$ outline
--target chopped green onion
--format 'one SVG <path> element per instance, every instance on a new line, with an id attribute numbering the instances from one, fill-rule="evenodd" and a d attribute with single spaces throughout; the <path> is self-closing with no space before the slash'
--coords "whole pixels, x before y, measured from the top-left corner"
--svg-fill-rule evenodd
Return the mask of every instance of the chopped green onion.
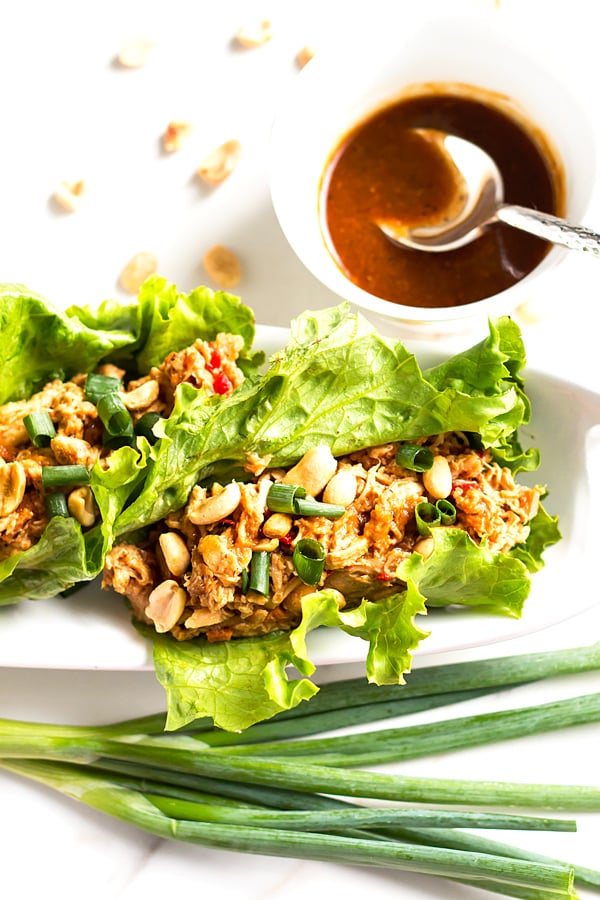
<path id="1" fill-rule="evenodd" d="M 293 562 L 297 573 L 304 583 L 311 585 L 318 585 L 324 570 L 325 552 L 323 545 L 317 540 L 307 538 L 299 541 L 293 551 Z"/>
<path id="2" fill-rule="evenodd" d="M 119 436 L 130 435 L 133 431 L 132 419 L 130 414 L 119 395 L 115 393 L 108 393 L 99 398 L 97 405 L 98 413 L 106 429 L 110 436 Z"/>
<path id="3" fill-rule="evenodd" d="M 136 424 L 135 431 L 138 435 L 145 437 L 151 445 L 154 445 L 158 439 L 157 435 L 153 431 L 153 427 L 161 417 L 157 412 L 147 412 L 140 417 Z"/>
<path id="4" fill-rule="evenodd" d="M 249 572 L 248 567 L 244 567 L 241 574 L 241 590 L 243 595 L 247 594 L 249 587 Z"/>
<path id="5" fill-rule="evenodd" d="M 59 487 L 72 487 L 87 484 L 90 479 L 90 474 L 88 469 L 83 465 L 77 464 L 73 465 L 44 466 L 42 469 L 42 483 L 44 488 Z"/>
<path id="6" fill-rule="evenodd" d="M 295 498 L 306 498 L 306 493 L 305 489 L 298 485 L 274 483 L 269 489 L 266 502 L 268 509 L 273 512 L 284 513 L 295 513 Z"/>
<path id="7" fill-rule="evenodd" d="M 86 378 L 85 387 L 86 398 L 97 406 L 102 397 L 108 394 L 115 394 L 121 389 L 122 385 L 120 378 L 94 373 L 89 373 Z"/>
<path id="8" fill-rule="evenodd" d="M 270 553 L 266 551 L 254 551 L 252 555 L 250 567 L 249 589 L 261 594 L 268 597 L 269 589 L 270 563 Z"/>
<path id="9" fill-rule="evenodd" d="M 54 493 L 50 494 L 47 494 L 44 499 L 46 512 L 49 519 L 58 516 L 66 518 L 70 517 L 66 499 L 64 493 Z"/>
<path id="10" fill-rule="evenodd" d="M 345 511 L 344 507 L 340 505 L 325 503 L 310 499 L 297 499 L 294 504 L 294 513 L 301 516 L 321 516 L 330 519 L 337 519 L 344 515 Z"/>
<path id="11" fill-rule="evenodd" d="M 56 431 L 50 415 L 47 411 L 38 411 L 26 415 L 23 419 L 23 423 L 27 431 L 33 445 L 38 448 L 49 446 L 52 438 L 56 435 Z"/>
<path id="12" fill-rule="evenodd" d="M 434 504 L 426 501 L 422 501 L 415 506 L 415 515 L 418 531 L 423 536 L 429 536 L 431 528 L 440 524 L 441 520 L 441 514 Z"/>
<path id="13" fill-rule="evenodd" d="M 436 501 L 435 507 L 440 514 L 440 521 L 442 525 L 452 525 L 456 520 L 456 509 L 450 501 L 446 499 L 440 499 Z"/>
<path id="14" fill-rule="evenodd" d="M 306 499 L 306 490 L 299 485 L 278 484 L 271 485 L 267 497 L 267 508 L 273 512 L 292 514 L 304 516 L 321 516 L 331 519 L 341 518 L 346 509 L 340 505 L 325 503 L 311 499 Z"/>
<path id="15" fill-rule="evenodd" d="M 432 468 L 434 456 L 430 448 L 410 443 L 402 443 L 398 448 L 396 455 L 396 463 L 401 466 L 412 471 L 421 472 L 427 471 Z"/>

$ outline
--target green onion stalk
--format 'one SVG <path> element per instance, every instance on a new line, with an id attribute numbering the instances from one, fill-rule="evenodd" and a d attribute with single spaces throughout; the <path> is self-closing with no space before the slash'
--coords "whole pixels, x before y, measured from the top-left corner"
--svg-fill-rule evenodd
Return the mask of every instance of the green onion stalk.
<path id="1" fill-rule="evenodd" d="M 208 847 L 277 856 L 294 857 L 398 869 L 424 874 L 472 880 L 491 880 L 507 886 L 525 887 L 548 892 L 548 896 L 573 897 L 574 872 L 570 866 L 559 863 L 548 864 L 468 851 L 414 844 L 397 840 L 383 841 L 366 837 L 350 837 L 321 831 L 317 832 L 199 821 L 186 818 L 187 809 L 172 803 L 166 813 L 148 795 L 109 781 L 106 777 L 87 772 L 75 773 L 70 769 L 66 771 L 56 763 L 20 760 L 1 763 L 8 768 L 48 785 L 81 802 L 160 837 L 201 844 Z"/>
<path id="2" fill-rule="evenodd" d="M 154 835 L 228 850 L 384 867 L 436 876 L 525 900 L 556 897 L 575 898 L 577 885 L 600 889 L 600 873 L 484 837 L 484 830 L 574 831 L 576 821 L 549 811 L 600 810 L 600 787 L 585 785 L 535 784 L 415 777 L 362 770 L 358 766 L 408 758 L 598 721 L 600 705 L 598 694 L 477 716 L 463 716 L 417 726 L 307 739 L 311 736 L 466 700 L 504 687 L 600 668 L 600 643 L 590 647 L 415 669 L 408 685 L 379 688 L 350 680 L 324 685 L 312 702 L 238 734 L 223 733 L 204 718 L 177 732 L 164 732 L 165 713 L 101 726 L 68 726 L 0 720 L 0 766 L 45 784 L 73 798 Z M 519 815 L 506 809 L 520 806 Z"/>

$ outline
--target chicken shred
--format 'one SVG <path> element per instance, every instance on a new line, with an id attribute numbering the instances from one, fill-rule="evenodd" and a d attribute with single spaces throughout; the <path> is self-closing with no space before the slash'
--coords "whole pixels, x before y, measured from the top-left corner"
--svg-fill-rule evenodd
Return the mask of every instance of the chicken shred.
<path id="1" fill-rule="evenodd" d="M 103 426 L 94 403 L 87 399 L 85 391 L 86 373 L 78 373 L 65 382 L 55 378 L 27 400 L 12 401 L 0 406 L 0 464 L 18 461 L 24 468 L 26 479 L 25 495 L 18 508 L 8 516 L 0 519 L 0 560 L 27 549 L 36 544 L 48 523 L 44 500 L 42 470 L 44 466 L 79 464 L 91 469 L 97 461 L 103 462 L 110 452 L 103 445 Z M 154 411 L 166 417 L 172 410 L 176 386 L 185 381 L 209 393 L 231 393 L 243 380 L 243 374 L 236 363 L 244 344 L 243 337 L 220 332 L 213 341 L 196 340 L 192 346 L 169 354 L 160 366 L 153 368 L 147 376 L 127 383 L 123 397 L 148 381 L 156 381 L 159 386 L 157 398 L 144 408 L 137 408 L 132 414 L 134 424 L 144 412 Z M 39 449 L 33 446 L 23 420 L 29 413 L 47 411 L 57 432 L 49 447 Z M 97 373 L 121 379 L 125 376 L 124 370 L 110 363 L 97 366 Z"/>
<path id="2" fill-rule="evenodd" d="M 325 549 L 325 569 L 318 587 L 340 590 L 340 604 L 356 605 L 364 595 L 376 600 L 404 588 L 397 576 L 398 566 L 411 554 L 420 538 L 414 511 L 418 503 L 430 500 L 420 474 L 403 468 L 396 462 L 397 442 L 352 453 L 337 460 L 337 471 L 348 469 L 357 479 L 357 494 L 340 518 L 294 515 L 290 533 L 279 538 L 270 556 L 270 577 L 267 597 L 243 586 L 253 551 L 265 545 L 264 525 L 270 515 L 266 501 L 269 486 L 284 479 L 284 469 L 272 469 L 256 475 L 251 482 L 240 485 L 241 499 L 237 509 L 225 519 L 209 525 L 194 526 L 187 517 L 187 507 L 178 510 L 154 528 L 144 552 L 157 557 L 158 539 L 163 528 L 175 529 L 185 541 L 190 552 L 191 565 L 179 580 L 187 595 L 186 607 L 171 633 L 179 640 L 188 640 L 203 635 L 212 642 L 294 628 L 300 622 L 302 597 L 316 589 L 299 579 L 292 558 L 294 546 L 305 537 L 319 541 Z M 452 475 L 451 501 L 457 509 L 455 526 L 464 530 L 477 544 L 484 539 L 490 550 L 505 552 L 528 537 L 530 520 L 537 512 L 541 489 L 516 484 L 511 471 L 495 462 L 489 452 L 471 449 L 466 435 L 454 431 L 421 441 L 448 460 Z M 119 545 L 111 552 L 103 583 L 132 599 L 133 613 L 138 615 L 136 587 L 128 588 L 119 581 L 120 557 L 130 545 Z M 156 563 L 157 581 L 149 589 L 173 575 Z M 195 502 L 206 495 L 204 489 L 196 488 Z"/>

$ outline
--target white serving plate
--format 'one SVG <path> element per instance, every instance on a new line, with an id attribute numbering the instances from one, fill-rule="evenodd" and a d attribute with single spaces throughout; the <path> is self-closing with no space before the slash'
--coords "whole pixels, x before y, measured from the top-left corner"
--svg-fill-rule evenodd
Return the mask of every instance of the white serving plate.
<path id="1" fill-rule="evenodd" d="M 430 633 L 415 653 L 419 657 L 488 645 L 537 632 L 575 616 L 600 601 L 594 564 L 600 543 L 600 518 L 595 514 L 600 504 L 600 395 L 554 376 L 538 367 L 526 372 L 526 389 L 533 408 L 532 420 L 521 432 L 523 444 L 540 448 L 542 459 L 540 469 L 519 479 L 547 485 L 550 493 L 544 505 L 552 515 L 559 514 L 563 541 L 546 551 L 546 567 L 533 577 L 532 588 L 522 618 L 518 620 L 460 608 L 434 610 L 426 617 L 419 617 L 418 624 Z M 70 597 L 25 602 L 0 609 L 0 666 L 69 669 L 137 670 L 152 669 L 151 648 L 132 625 L 124 599 L 110 592 L 101 591 L 99 579 Z M 316 665 L 362 662 L 366 657 L 366 643 L 334 629 L 322 628 L 309 635 L 309 654 Z M 281 348 L 289 335 L 286 329 L 258 325 L 255 345 L 270 354 Z M 424 368 L 450 355 L 441 345 L 406 343 L 416 355 Z"/>

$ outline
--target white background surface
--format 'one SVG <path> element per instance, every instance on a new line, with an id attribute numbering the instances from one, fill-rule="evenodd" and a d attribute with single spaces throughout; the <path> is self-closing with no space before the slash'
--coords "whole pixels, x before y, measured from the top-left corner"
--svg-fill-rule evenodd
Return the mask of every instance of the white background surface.
<path id="1" fill-rule="evenodd" d="M 206 281 L 200 259 L 210 245 L 224 242 L 241 256 L 244 274 L 238 291 L 261 323 L 284 326 L 303 309 L 326 306 L 338 300 L 302 269 L 278 229 L 268 192 L 268 139 L 273 116 L 297 70 L 294 55 L 307 42 L 323 52 L 357 28 L 372 27 L 380 15 L 396 15 L 398 29 L 415 5 L 411 2 L 200 2 L 138 3 L 109 0 L 94 6 L 61 0 L 48 5 L 40 1 L 1 5 L 0 104 L 2 131 L 0 181 L 0 280 L 21 282 L 57 303 L 94 303 L 121 294 L 116 281 L 123 266 L 140 249 L 157 253 L 160 273 L 186 291 Z M 315 863 L 244 856 L 161 842 L 10 776 L 0 775 L 2 877 L 11 897 L 116 898 L 131 900 L 201 892 L 226 900 L 337 895 L 385 898 L 477 898 L 480 892 L 429 879 Z M 101 722 L 154 711 L 163 707 L 162 692 L 151 673 L 0 669 L 0 716 L 53 721 Z M 598 260 L 572 255 L 522 316 L 530 360 L 598 391 L 598 304 L 600 272 Z M 598 784 L 600 726 L 593 725 L 402 765 L 402 772 L 444 776 Z M 531 37 L 532 53 L 545 52 L 575 80 L 595 119 L 596 34 L 592 25 L 595 2 L 465 1 L 451 6 L 489 15 L 491 28 L 500 16 Z M 600 815 L 581 815 L 578 835 L 514 836 L 513 842 L 589 866 L 598 865 L 597 843 Z M 526 704 L 598 690 L 598 675 L 593 673 L 470 703 L 464 712 Z M 496 645 L 494 653 L 584 644 L 600 636 L 600 606 L 589 615 L 511 644 Z M 245 149 L 239 171 L 216 190 L 206 190 L 193 174 L 205 152 L 229 137 L 239 137 Z M 269 45 L 251 52 L 233 48 L 231 40 L 240 23 L 272 14 L 276 36 Z M 141 36 L 156 41 L 147 67 L 128 72 L 113 65 L 124 39 Z M 50 198 L 59 181 L 85 178 L 89 189 L 80 211 L 72 216 L 58 211 Z M 195 123 L 194 134 L 179 155 L 163 156 L 159 143 L 167 122 L 178 117 Z M 573 572 L 573 595 L 599 591 Z M 589 223 L 600 227 L 600 209 L 595 188 Z M 420 2 L 420 11 L 448 10 L 450 3 Z M 350 674 L 345 669 L 323 672 L 323 679 Z"/>

